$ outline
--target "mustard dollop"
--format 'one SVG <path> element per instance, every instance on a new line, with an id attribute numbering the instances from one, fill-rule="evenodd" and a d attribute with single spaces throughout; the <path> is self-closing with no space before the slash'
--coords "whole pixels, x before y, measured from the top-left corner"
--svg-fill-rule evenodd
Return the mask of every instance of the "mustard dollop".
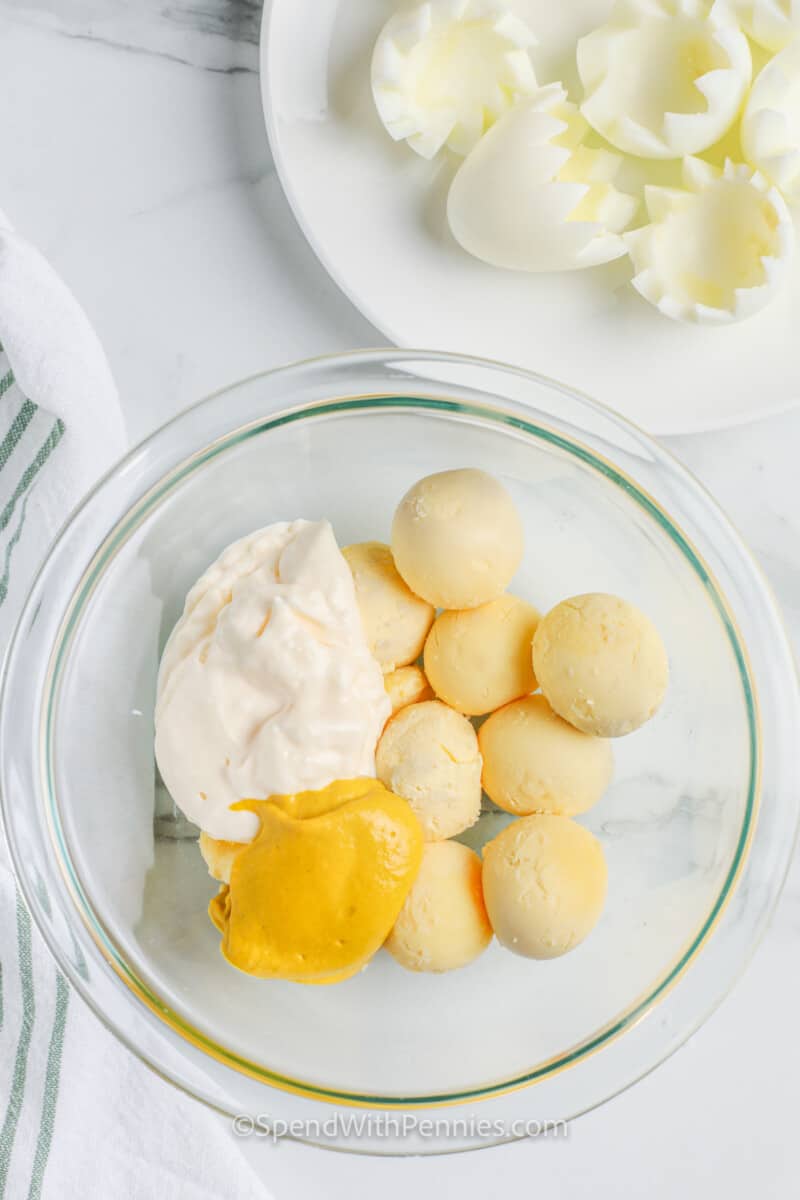
<path id="1" fill-rule="evenodd" d="M 256 837 L 234 856 L 229 882 L 209 904 L 209 916 L 222 935 L 221 952 L 237 968 L 252 975 L 311 983 L 336 983 L 356 973 L 383 944 L 397 917 L 420 867 L 423 841 L 421 828 L 409 805 L 373 778 L 339 780 L 321 790 L 240 802 L 232 807 L 255 813 L 261 823 Z"/>

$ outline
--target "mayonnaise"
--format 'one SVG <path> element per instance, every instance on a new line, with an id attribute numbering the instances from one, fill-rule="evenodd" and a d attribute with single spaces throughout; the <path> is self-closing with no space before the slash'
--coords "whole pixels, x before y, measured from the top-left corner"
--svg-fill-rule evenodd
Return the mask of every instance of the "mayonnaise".
<path id="1" fill-rule="evenodd" d="M 375 775 L 374 746 L 391 709 L 380 668 L 369 652 L 359 613 L 351 573 L 337 545 L 329 522 L 298 521 L 270 525 L 230 545 L 189 591 L 183 613 L 167 642 L 160 665 L 156 711 L 156 759 L 165 783 L 177 805 L 212 838 L 249 842 L 258 830 L 258 817 L 251 811 L 229 811 L 237 801 L 322 788 L 338 779 Z"/>

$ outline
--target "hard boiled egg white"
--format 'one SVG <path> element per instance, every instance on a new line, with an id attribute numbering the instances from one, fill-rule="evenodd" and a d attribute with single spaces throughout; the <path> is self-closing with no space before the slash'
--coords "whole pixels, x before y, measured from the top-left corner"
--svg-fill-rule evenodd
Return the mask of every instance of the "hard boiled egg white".
<path id="1" fill-rule="evenodd" d="M 647 187 L 646 198 L 650 224 L 625 236 L 636 272 L 633 282 L 639 293 L 667 317 L 688 322 L 718 324 L 744 319 L 766 305 L 786 276 L 795 245 L 794 225 L 782 196 L 759 173 L 746 166 L 728 162 L 722 171 L 699 159 L 687 158 L 684 163 L 684 189 Z"/>
<path id="2" fill-rule="evenodd" d="M 446 210 L 451 231 L 462 247 L 474 256 L 496 266 L 527 271 L 573 270 L 606 262 L 625 254 L 625 246 L 619 235 L 628 225 L 637 207 L 636 199 L 615 189 L 613 181 L 622 160 L 610 151 L 586 147 L 582 142 L 588 128 L 560 85 L 550 85 L 526 100 L 520 101 L 487 132 L 461 165 L 451 184 Z"/>
<path id="3" fill-rule="evenodd" d="M 585 95 L 581 110 L 591 126 L 620 151 L 646 158 L 671 159 L 699 153 L 717 142 L 734 123 L 751 81 L 752 57 L 746 37 L 719 3 L 710 7 L 705 0 L 623 0 L 615 7 L 610 21 L 579 40 L 577 52 L 578 68 Z"/>
<path id="4" fill-rule="evenodd" d="M 727 0 L 727 5 L 746 33 L 760 46 L 774 53 L 780 50 L 790 42 L 800 30 L 800 0 Z"/>
<path id="5" fill-rule="evenodd" d="M 790 204 L 800 204 L 800 42 L 795 42 L 780 52 L 764 69 L 758 77 L 750 95 L 741 128 L 742 148 L 747 161 L 776 185 Z"/>
<path id="6" fill-rule="evenodd" d="M 432 158 L 445 144 L 456 153 L 466 154 L 492 123 L 521 97 L 535 91 L 537 84 L 528 49 L 536 42 L 528 26 L 498 0 L 431 0 L 417 7 L 394 14 L 384 26 L 374 48 L 371 72 L 372 90 L 378 114 L 392 138 L 403 141 L 424 158 Z"/>

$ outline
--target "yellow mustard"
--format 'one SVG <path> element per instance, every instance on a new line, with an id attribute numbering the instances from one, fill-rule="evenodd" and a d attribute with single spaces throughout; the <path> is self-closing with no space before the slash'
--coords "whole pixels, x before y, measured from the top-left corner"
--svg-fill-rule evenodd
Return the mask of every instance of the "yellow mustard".
<path id="1" fill-rule="evenodd" d="M 311 983 L 333 983 L 354 975 L 381 946 L 391 930 L 418 871 L 422 856 L 423 834 L 409 804 L 372 778 L 336 781 L 322 790 L 241 802 L 232 807 L 254 812 L 260 819 L 259 833 L 233 859 L 229 884 L 210 902 L 209 916 L 222 935 L 221 952 L 234 966 L 252 975 Z"/>

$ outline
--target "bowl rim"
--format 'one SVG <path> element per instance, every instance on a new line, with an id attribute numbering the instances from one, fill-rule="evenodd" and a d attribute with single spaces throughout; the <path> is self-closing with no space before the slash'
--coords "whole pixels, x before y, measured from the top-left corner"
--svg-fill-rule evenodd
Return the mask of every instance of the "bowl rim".
<path id="1" fill-rule="evenodd" d="M 679 979 L 705 944 L 735 889 L 751 843 L 759 797 L 761 747 L 756 690 L 743 640 L 724 594 L 696 547 L 656 500 L 620 468 L 569 437 L 494 405 L 426 397 L 414 389 L 415 395 L 353 396 L 343 399 L 294 406 L 236 428 L 189 455 L 143 495 L 111 529 L 83 573 L 68 604 L 59 636 L 51 651 L 42 731 L 48 822 L 59 864 L 79 915 L 107 961 L 129 989 L 173 1031 L 225 1065 L 279 1089 L 315 1099 L 360 1106 L 403 1109 L 465 1103 L 527 1087 L 594 1054 L 647 1014 Z M 731 646 L 741 682 L 749 733 L 750 768 L 742 824 L 722 886 L 708 913 L 680 953 L 652 985 L 615 1018 L 576 1045 L 538 1064 L 520 1075 L 461 1090 L 408 1096 L 378 1095 L 324 1086 L 292 1077 L 253 1062 L 217 1042 L 164 1002 L 146 981 L 140 979 L 89 900 L 73 864 L 62 828 L 54 782 L 52 734 L 61 670 L 68 657 L 71 639 L 96 583 L 119 550 L 160 501 L 188 475 L 226 451 L 283 425 L 342 413 L 387 411 L 462 415 L 509 427 L 574 457 L 623 490 L 658 525 L 686 559 L 711 600 Z"/>

